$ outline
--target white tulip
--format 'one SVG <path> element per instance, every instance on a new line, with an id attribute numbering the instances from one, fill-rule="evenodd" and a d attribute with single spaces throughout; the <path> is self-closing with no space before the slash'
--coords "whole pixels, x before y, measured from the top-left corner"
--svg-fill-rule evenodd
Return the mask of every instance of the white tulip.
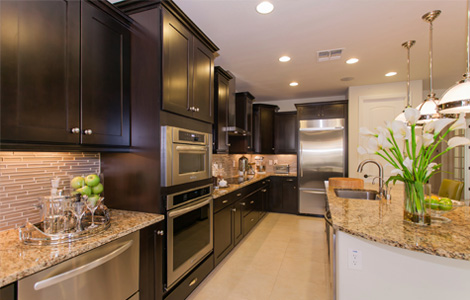
<path id="1" fill-rule="evenodd" d="M 391 124 L 391 129 L 393 132 L 394 136 L 399 135 L 403 136 L 404 137 L 406 136 L 407 128 L 406 123 L 399 121 L 393 121 Z"/>
<path id="2" fill-rule="evenodd" d="M 370 151 L 369 152 L 375 153 L 380 150 L 378 142 L 379 141 L 375 138 L 370 138 L 368 142 L 368 147 L 366 148 Z"/>
<path id="3" fill-rule="evenodd" d="M 357 149 L 358 153 L 361 155 L 363 155 L 368 154 L 368 153 L 367 149 L 361 146 L 360 145 Z"/>
<path id="4" fill-rule="evenodd" d="M 431 121 L 433 122 L 427 122 L 424 127 L 423 130 L 424 133 L 430 133 L 434 131 L 434 129 L 435 121 Z"/>
<path id="5" fill-rule="evenodd" d="M 379 147 L 382 148 L 388 149 L 393 147 L 393 146 L 387 139 L 386 135 L 385 135 L 382 133 L 380 133 L 377 140 Z"/>
<path id="6" fill-rule="evenodd" d="M 407 156 L 403 162 L 403 164 L 411 173 L 413 169 L 413 160 L 410 160 L 409 156 L 408 158 Z"/>
<path id="7" fill-rule="evenodd" d="M 466 145 L 470 145 L 470 140 L 466 138 L 462 137 L 454 137 L 450 139 L 449 138 L 448 144 L 448 148 L 453 148 L 459 146 Z"/>
<path id="8" fill-rule="evenodd" d="M 403 171 L 399 169 L 395 169 L 391 170 L 391 175 L 394 176 L 399 175 L 403 176 Z"/>
<path id="9" fill-rule="evenodd" d="M 371 131 L 367 128 L 365 127 L 361 127 L 360 130 L 360 134 L 364 136 L 377 136 L 377 134 Z"/>
<path id="10" fill-rule="evenodd" d="M 430 163 L 427 168 L 426 177 L 430 175 L 431 175 L 432 172 L 436 169 L 437 163 Z"/>
<path id="11" fill-rule="evenodd" d="M 458 119 L 450 128 L 450 130 L 465 129 L 466 129 L 465 113 L 461 113 Z"/>
<path id="12" fill-rule="evenodd" d="M 445 119 L 440 119 L 436 121 L 432 122 L 434 123 L 434 135 L 437 136 L 442 130 L 443 129 L 450 124 L 455 121 L 455 119 L 443 118 Z"/>
<path id="13" fill-rule="evenodd" d="M 424 134 L 423 135 L 423 141 L 424 147 L 427 147 L 431 145 L 434 141 L 434 135 L 430 133 L 426 133 Z"/>
<path id="14" fill-rule="evenodd" d="M 416 124 L 416 123 L 419 119 L 421 114 L 419 110 L 414 108 L 406 108 L 404 114 L 405 114 L 405 118 L 411 125 Z"/>

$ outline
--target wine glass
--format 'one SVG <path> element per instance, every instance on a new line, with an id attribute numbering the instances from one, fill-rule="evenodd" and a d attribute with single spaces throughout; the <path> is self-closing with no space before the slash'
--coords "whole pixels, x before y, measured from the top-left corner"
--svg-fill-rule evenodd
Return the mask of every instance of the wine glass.
<path id="1" fill-rule="evenodd" d="M 85 208 L 85 203 L 81 201 L 76 201 L 78 202 L 73 202 L 71 206 L 72 206 L 72 210 L 71 210 L 73 214 L 76 218 L 77 219 L 76 226 L 76 231 L 78 232 L 82 230 L 81 227 L 81 220 L 86 211 Z"/>
<path id="2" fill-rule="evenodd" d="M 87 207 L 90 211 L 92 215 L 92 224 L 87 228 L 94 228 L 99 226 L 94 223 L 94 214 L 97 208 L 101 202 L 104 198 L 103 197 L 95 196 L 93 197 L 86 197 L 85 202 Z"/>

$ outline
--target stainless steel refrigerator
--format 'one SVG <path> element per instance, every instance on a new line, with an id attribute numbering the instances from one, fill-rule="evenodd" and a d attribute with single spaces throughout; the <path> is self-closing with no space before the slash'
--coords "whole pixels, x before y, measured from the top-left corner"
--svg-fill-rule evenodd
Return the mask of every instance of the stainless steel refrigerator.
<path id="1" fill-rule="evenodd" d="M 326 193 L 324 185 L 324 181 L 331 177 L 346 177 L 346 140 L 345 119 L 326 119 L 304 120 L 299 120 L 299 166 L 298 170 L 299 186 L 299 212 L 303 214 L 324 215 L 325 211 L 326 197 Z"/>

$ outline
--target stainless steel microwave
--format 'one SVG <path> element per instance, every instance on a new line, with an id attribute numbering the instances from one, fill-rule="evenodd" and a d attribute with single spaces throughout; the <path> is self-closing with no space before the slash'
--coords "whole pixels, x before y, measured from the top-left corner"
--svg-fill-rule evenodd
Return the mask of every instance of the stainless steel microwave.
<path id="1" fill-rule="evenodd" d="M 171 126 L 163 126 L 161 130 L 161 148 L 162 176 L 161 185 L 167 187 L 211 178 L 211 163 L 212 149 L 211 145 L 212 137 L 210 133 L 199 132 Z"/>

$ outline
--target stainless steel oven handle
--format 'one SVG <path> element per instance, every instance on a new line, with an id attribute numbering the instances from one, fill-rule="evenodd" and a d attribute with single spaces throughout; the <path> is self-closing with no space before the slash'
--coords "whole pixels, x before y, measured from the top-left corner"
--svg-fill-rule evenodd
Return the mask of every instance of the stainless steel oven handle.
<path id="1" fill-rule="evenodd" d="M 33 289 L 38 290 L 54 285 L 63 281 L 77 276 L 81 274 L 97 267 L 101 265 L 118 256 L 132 246 L 133 242 L 132 239 L 120 247 L 108 254 L 97 259 L 92 262 L 71 270 L 52 277 L 35 283 Z"/>
<path id="2" fill-rule="evenodd" d="M 175 210 L 168 213 L 168 217 L 172 218 L 177 217 L 191 211 L 195 210 L 208 204 L 212 201 L 212 197 L 210 197 L 205 200 L 199 201 L 201 202 L 196 202 L 196 203 L 189 206 L 185 206 L 185 207 L 179 209 L 175 209 Z"/>
<path id="3" fill-rule="evenodd" d="M 176 150 L 181 151 L 195 151 L 206 152 L 208 148 L 208 146 L 197 146 L 181 145 L 177 145 L 175 148 Z"/>

